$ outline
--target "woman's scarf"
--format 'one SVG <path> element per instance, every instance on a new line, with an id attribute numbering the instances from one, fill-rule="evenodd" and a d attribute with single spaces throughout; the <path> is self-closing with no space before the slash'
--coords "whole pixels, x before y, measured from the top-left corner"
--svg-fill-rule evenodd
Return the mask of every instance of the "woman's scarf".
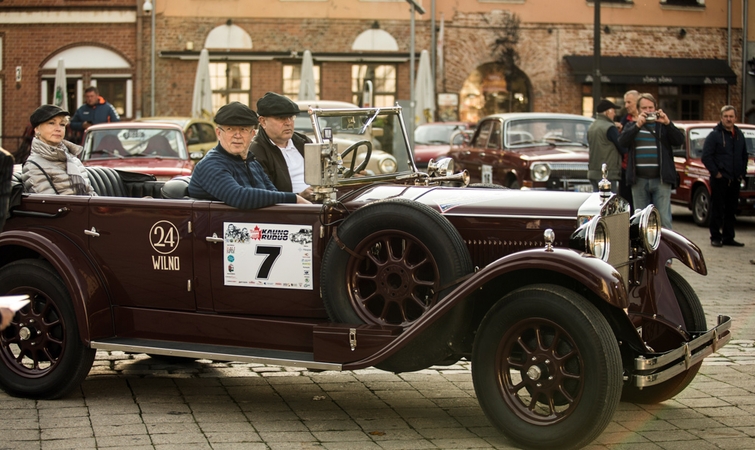
<path id="1" fill-rule="evenodd" d="M 45 143 L 40 139 L 33 138 L 31 148 L 32 152 L 38 153 L 46 159 L 53 161 L 66 161 L 66 172 L 70 181 L 71 188 L 75 195 L 89 195 L 89 192 L 86 181 L 83 176 L 81 166 L 72 152 L 76 153 L 80 152 L 81 147 L 64 140 L 64 141 L 56 146 L 52 146 Z"/>

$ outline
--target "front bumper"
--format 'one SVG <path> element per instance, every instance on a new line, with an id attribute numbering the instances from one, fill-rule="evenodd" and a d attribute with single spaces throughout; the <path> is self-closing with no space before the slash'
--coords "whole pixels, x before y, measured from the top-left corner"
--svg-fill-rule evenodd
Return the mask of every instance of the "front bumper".
<path id="1" fill-rule="evenodd" d="M 677 348 L 650 358 L 643 356 L 635 357 L 634 370 L 630 382 L 635 386 L 642 388 L 655 385 L 664 382 L 698 364 L 705 358 L 723 347 L 731 338 L 731 318 L 727 316 L 719 316 L 717 326 Z"/>

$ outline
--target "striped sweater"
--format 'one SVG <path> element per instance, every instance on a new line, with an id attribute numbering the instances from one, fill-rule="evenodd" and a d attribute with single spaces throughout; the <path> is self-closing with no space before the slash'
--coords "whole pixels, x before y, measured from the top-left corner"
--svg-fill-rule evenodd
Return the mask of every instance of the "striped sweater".
<path id="1" fill-rule="evenodd" d="M 191 177 L 189 185 L 189 196 L 193 198 L 222 201 L 231 206 L 242 209 L 255 209 L 279 203 L 297 203 L 296 194 L 287 192 L 279 192 L 272 183 L 251 152 L 245 161 L 239 156 L 230 154 L 219 144 L 211 150 L 197 163 Z"/>

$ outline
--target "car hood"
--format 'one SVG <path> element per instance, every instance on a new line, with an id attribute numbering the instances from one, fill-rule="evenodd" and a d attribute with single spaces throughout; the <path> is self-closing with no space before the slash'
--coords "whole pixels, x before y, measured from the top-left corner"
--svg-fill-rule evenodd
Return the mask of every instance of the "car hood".
<path id="1" fill-rule="evenodd" d="M 545 217 L 577 220 L 578 216 L 587 208 L 593 208 L 593 200 L 598 199 L 597 194 L 556 191 L 522 190 L 471 188 L 463 188 L 453 189 L 449 188 L 390 186 L 381 185 L 368 190 L 358 196 L 355 202 L 369 202 L 389 198 L 407 198 L 428 205 L 447 215 L 476 216 L 490 216 L 501 215 L 504 210 L 507 217 L 518 216 L 529 218 L 541 218 Z"/>
<path id="2" fill-rule="evenodd" d="M 104 159 L 90 160 L 83 163 L 87 166 L 98 166 L 109 167 L 120 170 L 149 174 L 154 175 L 159 178 L 171 177 L 182 175 L 190 175 L 193 169 L 193 162 L 184 160 L 174 159 L 168 159 L 144 157 L 138 158 L 108 159 Z"/>
<path id="3" fill-rule="evenodd" d="M 589 161 L 589 151 L 587 147 L 579 146 L 547 146 L 515 148 L 508 150 L 511 152 L 520 154 L 522 159 L 533 161 L 537 160 L 560 161 Z"/>

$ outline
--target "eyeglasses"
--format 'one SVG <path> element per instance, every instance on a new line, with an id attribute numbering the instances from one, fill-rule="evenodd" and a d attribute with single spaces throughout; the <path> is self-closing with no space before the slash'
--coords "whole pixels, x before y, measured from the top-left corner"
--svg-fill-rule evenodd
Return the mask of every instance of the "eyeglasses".
<path id="1" fill-rule="evenodd" d="M 227 134 L 234 135 L 238 134 L 243 135 L 248 135 L 255 129 L 251 127 L 222 127 L 218 126 L 217 128 L 222 132 L 229 133 Z"/>

